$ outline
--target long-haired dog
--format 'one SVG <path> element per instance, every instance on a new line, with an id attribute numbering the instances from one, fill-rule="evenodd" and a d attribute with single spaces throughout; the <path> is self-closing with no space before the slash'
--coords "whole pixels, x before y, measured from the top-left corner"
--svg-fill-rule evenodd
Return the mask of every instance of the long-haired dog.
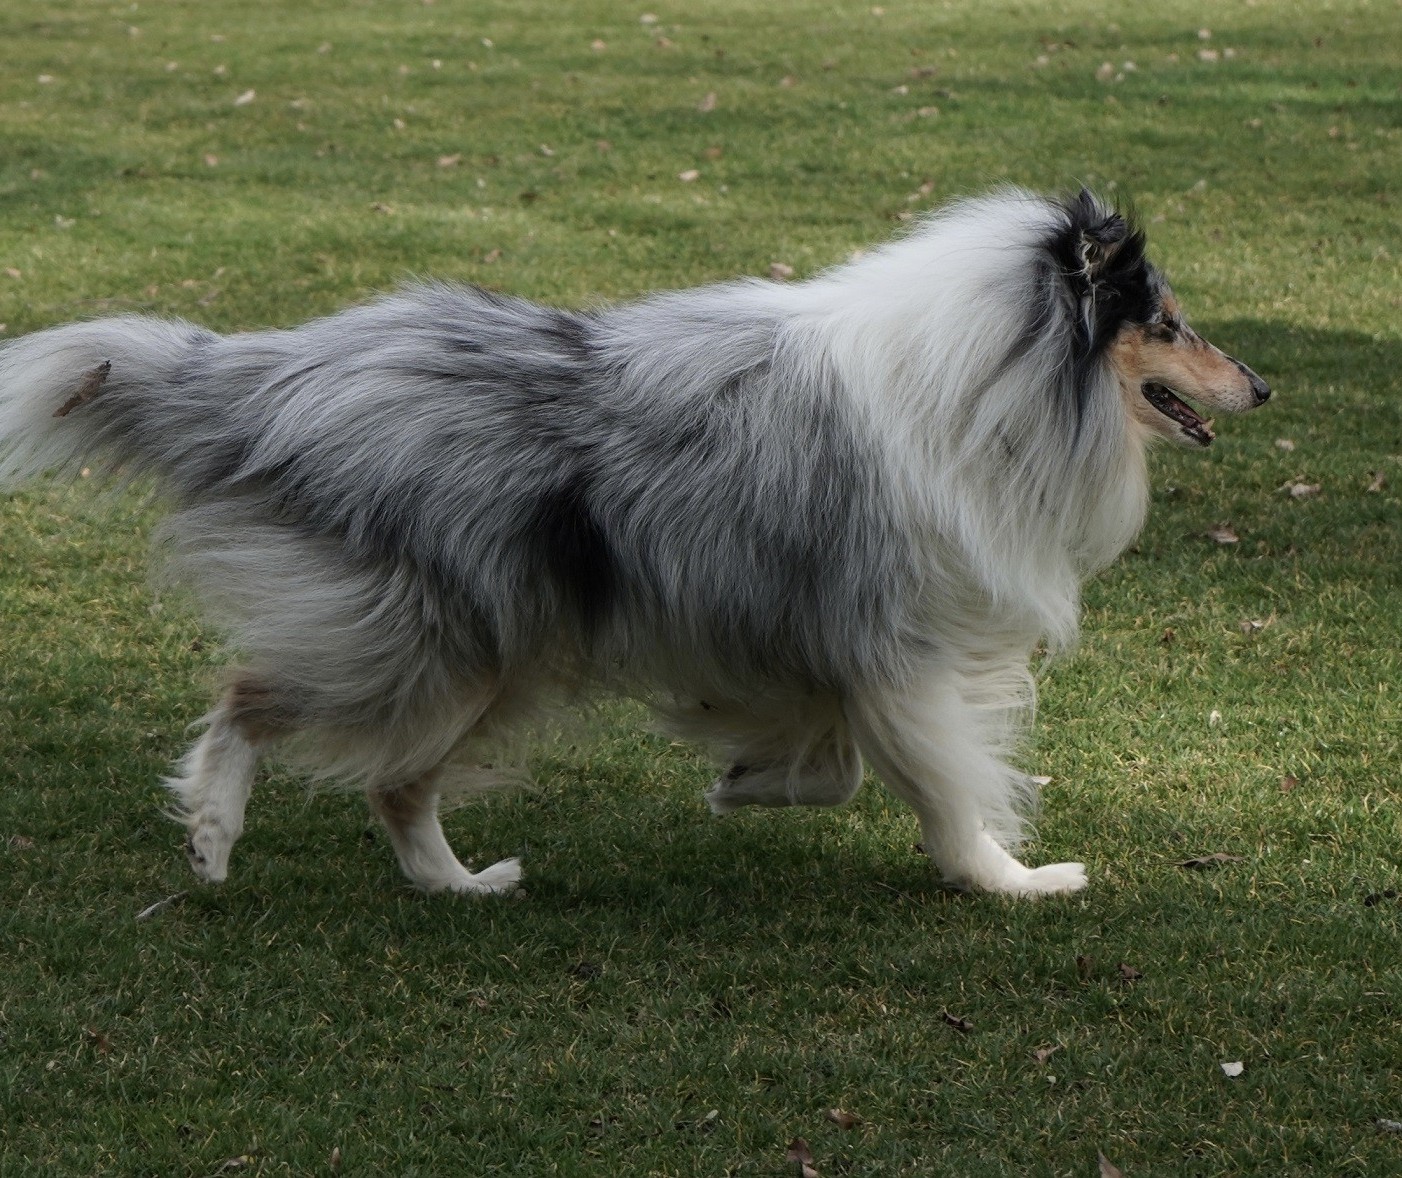
<path id="1" fill-rule="evenodd" d="M 260 758 L 275 751 L 315 776 L 361 785 L 412 883 L 429 891 L 505 892 L 521 875 L 516 859 L 470 873 L 451 852 L 437 819 L 439 797 L 485 787 L 500 740 L 544 705 L 598 687 L 638 697 L 727 766 L 706 795 L 711 808 L 842 804 L 860 787 L 864 759 L 919 818 L 924 848 L 949 884 L 1017 895 L 1072 891 L 1086 882 L 1078 862 L 1028 868 L 1012 856 L 1034 790 L 1006 760 L 1031 703 L 1030 654 L 1075 637 L 1080 581 L 1115 557 L 1139 531 L 1146 507 L 1145 444 L 1161 438 L 1205 448 L 1214 436 L 1198 410 L 1246 411 L 1271 391 L 1257 375 L 1192 332 L 1133 224 L 1085 191 L 1061 201 L 1012 190 L 951 205 L 902 239 L 802 283 L 729 282 L 587 313 L 554 309 L 468 287 L 428 284 L 299 328 L 223 337 L 185 322 L 126 316 L 58 327 L 15 340 L 0 350 L 0 475 L 11 480 L 88 463 L 124 477 L 151 474 L 175 510 L 166 527 L 174 571 L 227 633 L 240 661 L 169 786 L 177 796 L 196 873 L 223 881 Z"/>

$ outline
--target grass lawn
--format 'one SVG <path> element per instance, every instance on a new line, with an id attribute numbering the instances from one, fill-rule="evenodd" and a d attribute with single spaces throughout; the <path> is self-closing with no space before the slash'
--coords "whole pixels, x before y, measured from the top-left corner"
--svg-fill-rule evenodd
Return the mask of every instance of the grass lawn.
<path id="1" fill-rule="evenodd" d="M 1023 904 L 942 891 L 917 852 L 911 817 L 874 784 L 845 810 L 708 817 L 699 794 L 709 770 L 692 752 L 647 734 L 626 706 L 604 712 L 597 737 L 540 753 L 536 789 L 453 813 L 449 838 L 483 862 L 524 850 L 527 894 L 487 904 L 409 892 L 361 803 L 273 775 L 259 790 L 227 886 L 195 886 L 157 781 L 205 704 L 216 640 L 144 582 L 150 513 L 134 499 L 43 486 L 0 500 L 0 1174 L 797 1175 L 788 1143 L 805 1138 L 819 1175 L 1097 1175 L 1100 1153 L 1127 1175 L 1402 1174 L 1402 977 L 1399 835 L 1402 442 L 1401 7 L 1395 2 L 989 0 L 658 4 L 513 0 L 167 0 L 133 4 L 0 5 L 0 321 L 7 336 L 76 317 L 125 310 L 185 315 L 222 330 L 290 324 L 424 273 L 574 305 L 788 265 L 804 277 L 949 196 L 1009 181 L 1055 190 L 1084 180 L 1135 204 L 1195 326 L 1269 379 L 1279 396 L 1251 418 L 1225 421 L 1210 453 L 1156 459 L 1151 523 L 1135 548 L 1087 589 L 1084 644 L 1047 673 L 1028 769 L 1051 778 L 1033 861 L 1085 858 L 1093 885 L 1075 897 Z"/>

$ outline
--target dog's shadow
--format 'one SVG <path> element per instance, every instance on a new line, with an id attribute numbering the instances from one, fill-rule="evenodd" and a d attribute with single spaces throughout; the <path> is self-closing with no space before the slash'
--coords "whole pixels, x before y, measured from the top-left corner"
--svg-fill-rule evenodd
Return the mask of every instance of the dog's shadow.
<path id="1" fill-rule="evenodd" d="M 216 887 L 192 885 L 172 858 L 172 889 L 180 894 L 181 921 L 228 932 L 273 921 L 318 929 L 328 952 L 350 963 L 381 938 L 421 944 L 431 957 L 476 958 L 488 944 L 517 946 L 523 959 L 602 952 L 601 943 L 644 949 L 659 938 L 670 945 L 750 945 L 820 959 L 827 952 L 835 919 L 844 927 L 933 929 L 1001 921 L 1005 905 L 945 887 L 919 845 L 915 820 L 872 779 L 851 803 L 834 809 L 750 809 L 720 818 L 711 815 L 700 794 L 709 777 L 686 753 L 660 755 L 639 788 L 591 776 L 587 762 L 573 771 L 561 760 L 535 788 L 463 805 L 444 814 L 444 828 L 452 845 L 474 870 L 511 855 L 520 855 L 525 876 L 518 893 L 502 896 L 423 894 L 404 881 L 385 833 L 365 816 L 353 798 L 331 794 L 298 800 L 293 781 L 275 781 L 238 848 L 229 881 Z M 278 821 L 284 809 L 301 809 L 302 823 Z M 308 830 L 316 828 L 319 853 L 309 854 Z"/>
<path id="2" fill-rule="evenodd" d="M 912 816 L 870 779 L 853 803 L 834 809 L 748 809 L 720 818 L 711 815 L 700 795 L 709 777 L 686 763 L 669 765 L 662 757 L 651 780 L 669 771 L 676 783 L 635 792 L 614 783 L 553 781 L 539 791 L 456 812 L 447 817 L 448 836 L 468 851 L 472 839 L 488 838 L 490 846 L 520 851 L 526 875 L 524 890 L 534 904 L 573 911 L 667 911 L 673 921 L 684 911 L 701 923 L 759 910 L 772 920 L 774 913 L 812 906 L 849 906 L 859 897 L 901 898 L 922 903 L 961 895 L 943 886 L 918 845 L 919 834 Z M 490 811 L 484 830 L 476 821 Z"/>

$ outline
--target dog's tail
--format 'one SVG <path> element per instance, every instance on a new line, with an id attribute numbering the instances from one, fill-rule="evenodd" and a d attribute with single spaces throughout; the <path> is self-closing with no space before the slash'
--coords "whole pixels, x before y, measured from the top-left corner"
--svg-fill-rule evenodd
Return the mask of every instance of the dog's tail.
<path id="1" fill-rule="evenodd" d="M 207 330 L 185 322 L 129 316 L 73 324 L 42 331 L 0 345 L 0 483 L 17 483 L 45 472 L 72 475 L 83 465 L 130 474 L 152 471 L 167 472 L 210 456 L 209 449 L 220 445 L 199 397 L 187 393 L 200 352 L 221 338 Z"/>

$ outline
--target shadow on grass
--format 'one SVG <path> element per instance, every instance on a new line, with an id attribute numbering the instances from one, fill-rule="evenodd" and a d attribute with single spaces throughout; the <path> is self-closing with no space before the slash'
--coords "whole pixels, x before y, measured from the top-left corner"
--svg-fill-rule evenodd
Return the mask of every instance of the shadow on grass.
<path id="1" fill-rule="evenodd" d="M 1206 338 L 1259 371 L 1281 395 L 1288 395 L 1292 386 L 1318 383 L 1379 394 L 1396 390 L 1400 372 L 1395 361 L 1398 339 L 1382 340 L 1364 332 L 1306 327 L 1281 321 L 1250 319 L 1207 320 L 1193 323 Z"/>

